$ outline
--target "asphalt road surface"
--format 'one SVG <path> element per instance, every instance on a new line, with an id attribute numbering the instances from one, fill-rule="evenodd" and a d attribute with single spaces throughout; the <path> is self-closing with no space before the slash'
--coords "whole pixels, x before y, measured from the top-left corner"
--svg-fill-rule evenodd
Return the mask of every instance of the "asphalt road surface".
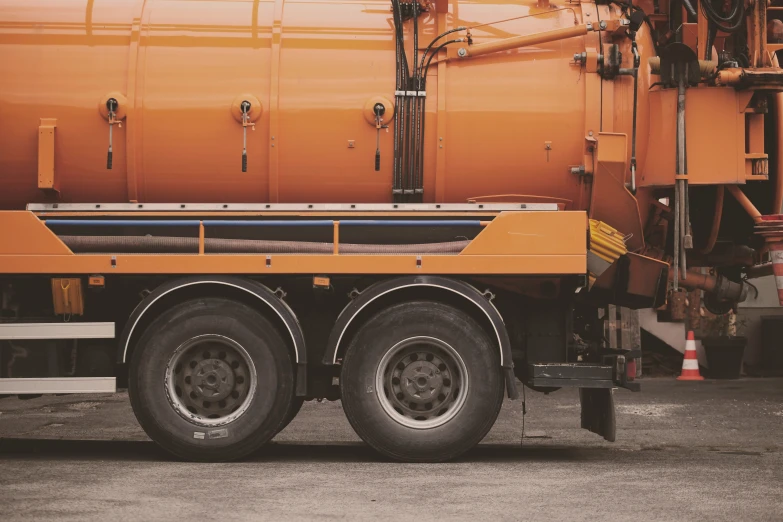
<path id="1" fill-rule="evenodd" d="M 248 461 L 225 464 L 193 464 L 173 461 L 146 438 L 133 417 L 126 395 L 43 397 L 27 401 L 10 398 L 0 400 L 0 520 L 212 520 L 348 518 L 425 521 L 443 519 L 488 520 L 711 520 L 783 520 L 783 379 L 752 379 L 682 383 L 669 379 L 646 379 L 642 394 L 618 391 L 618 441 L 611 444 L 580 428 L 577 392 L 569 389 L 546 396 L 527 392 L 526 438 L 522 439 L 522 402 L 506 401 L 497 424 L 482 444 L 456 462 L 441 464 L 401 464 L 383 460 L 360 442 L 345 419 L 339 403 L 306 403 L 298 417 L 265 449 Z"/>

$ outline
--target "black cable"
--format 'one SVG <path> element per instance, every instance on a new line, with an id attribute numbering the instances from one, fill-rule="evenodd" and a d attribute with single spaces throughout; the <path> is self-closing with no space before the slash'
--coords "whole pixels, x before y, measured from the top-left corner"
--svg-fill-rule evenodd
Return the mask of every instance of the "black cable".
<path id="1" fill-rule="evenodd" d="M 424 54 L 422 55 L 421 62 L 419 66 L 420 76 L 423 71 L 424 63 L 427 56 L 432 47 L 437 41 L 446 36 L 455 32 L 463 30 L 467 30 L 467 27 L 457 27 L 442 33 L 433 39 L 425 50 Z"/>
<path id="2" fill-rule="evenodd" d="M 652 43 L 657 56 L 659 54 L 658 43 L 655 37 L 655 31 L 652 22 L 646 12 L 642 8 L 635 5 L 631 3 L 624 2 L 621 0 L 612 0 L 609 4 L 615 4 L 621 7 L 624 7 L 635 12 L 640 12 L 644 14 L 644 21 L 645 25 L 647 25 Z M 626 13 L 626 17 L 629 19 L 632 17 Z"/>
<path id="3" fill-rule="evenodd" d="M 709 62 L 712 58 L 712 49 L 717 33 L 713 24 L 708 23 L 707 33 L 706 38 L 706 46 L 704 59 Z M 701 0 L 704 1 L 709 1 L 707 0 Z"/>
<path id="4" fill-rule="evenodd" d="M 396 95 L 397 117 L 395 118 L 394 133 L 393 199 L 400 200 L 403 184 L 403 165 L 405 126 L 405 96 Z M 407 62 L 404 47 L 404 37 L 402 29 L 402 18 L 400 0 L 392 0 L 395 31 L 396 63 L 397 75 L 396 92 L 405 91 L 407 82 Z"/>
<path id="5" fill-rule="evenodd" d="M 418 0 L 412 0 L 413 25 L 413 74 L 409 85 L 409 89 L 416 93 L 410 103 L 411 107 L 411 122 L 410 120 L 411 133 L 409 146 L 410 150 L 408 158 L 410 182 L 414 194 L 417 187 L 418 179 L 418 173 L 416 168 L 418 151 L 419 151 L 418 112 L 419 105 L 418 100 L 418 72 L 415 65 L 418 61 Z"/>
<path id="6" fill-rule="evenodd" d="M 743 24 L 745 16 L 745 11 L 744 0 L 736 0 L 731 13 L 728 17 L 724 17 L 717 12 L 712 4 L 712 0 L 701 0 L 702 10 L 709 22 L 721 31 L 731 34 L 735 33 Z M 734 21 L 733 25 L 729 26 L 723 24 Z M 736 22 L 734 20 L 736 16 Z"/>
<path id="7" fill-rule="evenodd" d="M 423 71 L 423 77 L 426 83 L 427 70 L 428 70 L 432 60 L 438 54 L 440 50 L 446 46 L 455 43 L 459 43 L 465 40 L 461 39 L 455 39 L 445 42 L 439 46 L 432 52 L 428 61 Z"/>

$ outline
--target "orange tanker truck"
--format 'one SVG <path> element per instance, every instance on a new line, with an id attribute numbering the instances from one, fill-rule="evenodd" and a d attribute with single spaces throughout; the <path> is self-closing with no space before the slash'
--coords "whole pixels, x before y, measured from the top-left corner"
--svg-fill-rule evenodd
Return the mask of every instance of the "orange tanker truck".
<path id="1" fill-rule="evenodd" d="M 702 289 L 707 308 L 723 314 L 747 297 L 748 278 L 777 272 L 783 290 L 783 157 L 783 76 L 768 29 L 783 9 L 759 0 L 658 0 L 558 2 L 547 0 L 236 1 L 148 0 L 0 0 L 0 394 L 111 392 L 127 386 L 135 414 L 150 438 L 181 459 L 212 460 L 240 459 L 267 442 L 294 417 L 305 399 L 339 399 L 358 436 L 385 456 L 410 462 L 452 459 L 478 443 L 493 426 L 504 398 L 516 399 L 523 385 L 537 391 L 580 388 L 583 427 L 613 441 L 615 434 L 613 388 L 636 390 L 638 347 L 610 347 L 603 336 L 606 307 L 657 308 L 682 289 Z"/>

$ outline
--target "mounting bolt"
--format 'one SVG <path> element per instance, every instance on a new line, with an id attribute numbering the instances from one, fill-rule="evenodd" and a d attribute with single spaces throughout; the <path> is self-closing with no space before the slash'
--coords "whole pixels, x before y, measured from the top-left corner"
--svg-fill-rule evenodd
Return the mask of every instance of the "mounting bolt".
<path id="1" fill-rule="evenodd" d="M 460 48 L 458 51 L 458 56 L 461 57 L 465 57 L 467 54 L 467 50 L 464 48 Z"/>

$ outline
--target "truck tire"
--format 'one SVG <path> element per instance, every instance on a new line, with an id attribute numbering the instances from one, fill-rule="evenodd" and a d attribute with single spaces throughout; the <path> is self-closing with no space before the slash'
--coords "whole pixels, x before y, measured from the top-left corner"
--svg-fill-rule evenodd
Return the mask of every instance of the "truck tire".
<path id="1" fill-rule="evenodd" d="M 193 461 L 226 461 L 239 459 L 248 455 L 270 440 L 280 428 L 290 410 L 294 395 L 294 374 L 290 351 L 275 327 L 258 312 L 240 303 L 220 298 L 204 298 L 185 302 L 163 313 L 147 329 L 134 350 L 130 365 L 129 394 L 135 415 L 148 436 L 166 450 L 180 458 Z"/>
<path id="2" fill-rule="evenodd" d="M 294 397 L 288 412 L 285 418 L 283 423 L 276 433 L 278 433 L 284 430 L 293 420 L 297 415 L 301 409 L 305 400 L 304 397 Z"/>
<path id="3" fill-rule="evenodd" d="M 381 311 L 362 326 L 353 338 L 345 354 L 341 380 L 342 402 L 347 418 L 359 436 L 378 452 L 395 460 L 414 462 L 437 462 L 455 458 L 480 442 L 494 424 L 503 401 L 504 383 L 498 350 L 482 327 L 467 314 L 453 307 L 435 302 L 417 301 L 394 305 Z"/>

